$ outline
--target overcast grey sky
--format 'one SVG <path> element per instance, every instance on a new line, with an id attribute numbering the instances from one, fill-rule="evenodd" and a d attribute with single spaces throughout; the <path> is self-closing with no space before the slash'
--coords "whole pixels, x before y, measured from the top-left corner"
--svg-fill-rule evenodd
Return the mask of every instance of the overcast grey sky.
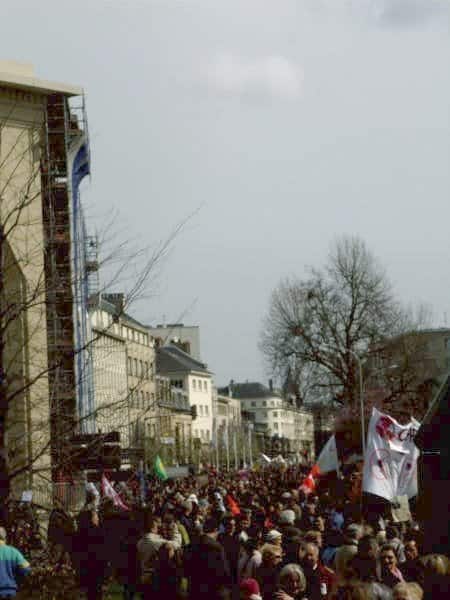
<path id="1" fill-rule="evenodd" d="M 161 272 L 156 297 L 136 307 L 137 316 L 149 323 L 176 320 L 187 309 L 183 322 L 201 325 L 202 357 L 216 374 L 217 383 L 267 378 L 257 346 L 260 328 L 272 288 L 287 274 L 303 274 L 306 264 L 321 265 L 336 234 L 360 234 L 386 267 L 400 298 L 407 303 L 427 302 L 434 308 L 436 325 L 450 324 L 450 40 L 450 0 L 141 0 L 41 1 L 1 0 L 0 58 L 34 62 L 39 77 L 84 85 L 86 89 L 91 136 L 93 178 L 83 194 L 89 213 L 102 221 L 113 209 L 119 212 L 122 230 L 142 244 L 162 240 L 179 220 L 201 207 L 182 232 Z"/>

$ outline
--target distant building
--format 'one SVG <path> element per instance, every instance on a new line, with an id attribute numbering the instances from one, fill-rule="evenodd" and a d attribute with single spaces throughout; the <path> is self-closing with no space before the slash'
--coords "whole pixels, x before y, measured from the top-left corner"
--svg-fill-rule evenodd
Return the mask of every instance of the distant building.
<path id="1" fill-rule="evenodd" d="M 153 460 L 156 454 L 160 455 L 164 463 L 170 466 L 175 465 L 186 465 L 193 462 L 192 412 L 189 402 L 189 393 L 181 388 L 172 386 L 170 377 L 156 375 L 157 393 L 157 415 L 145 418 L 146 426 L 146 457 L 149 465 L 153 465 Z"/>
<path id="2" fill-rule="evenodd" d="M 161 347 L 157 350 L 157 371 L 158 375 L 169 378 L 172 386 L 181 390 L 187 394 L 189 405 L 197 413 L 192 425 L 192 435 L 194 439 L 194 444 L 205 461 L 209 459 L 213 430 L 213 405 L 212 401 L 213 395 L 212 375 L 206 364 L 194 358 L 174 344 Z"/>
<path id="3" fill-rule="evenodd" d="M 121 444 L 123 448 L 143 448 L 146 434 L 144 421 L 157 413 L 155 371 L 156 359 L 153 339 L 145 326 L 124 311 L 124 294 L 103 294 L 93 299 L 90 310 L 90 316 L 93 335 L 93 350 L 95 405 L 95 412 L 97 429 L 106 432 L 118 430 L 121 435 Z"/>
<path id="4" fill-rule="evenodd" d="M 236 383 L 231 381 L 228 387 L 219 389 L 220 394 L 229 395 L 240 400 L 242 412 L 246 414 L 253 425 L 255 437 L 259 440 L 259 449 L 268 454 L 281 454 L 293 457 L 307 456 L 312 457 L 314 453 L 314 427 L 312 414 L 306 409 L 297 407 L 295 402 L 284 399 L 280 393 L 257 382 Z"/>
<path id="5" fill-rule="evenodd" d="M 148 327 L 149 332 L 155 339 L 158 346 L 167 346 L 173 344 L 177 346 L 196 360 L 201 361 L 200 346 L 200 337 L 199 326 L 186 326 L 182 323 L 164 325 L 159 323 L 156 327 Z"/>
<path id="6" fill-rule="evenodd" d="M 413 415 L 420 420 L 428 409 L 432 399 L 439 389 L 450 368 L 450 328 L 437 328 L 413 331 L 385 340 L 372 349 L 369 359 L 364 368 L 366 398 L 398 417 Z"/>

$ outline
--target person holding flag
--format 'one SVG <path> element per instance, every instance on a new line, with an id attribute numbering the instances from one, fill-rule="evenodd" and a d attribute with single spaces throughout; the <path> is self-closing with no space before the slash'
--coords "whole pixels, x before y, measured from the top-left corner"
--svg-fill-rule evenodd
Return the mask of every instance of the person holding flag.
<path id="1" fill-rule="evenodd" d="M 154 463 L 154 470 L 156 477 L 162 481 L 166 481 L 169 478 L 165 469 L 165 467 L 159 455 L 156 455 Z"/>
<path id="2" fill-rule="evenodd" d="M 316 462 L 305 479 L 303 481 L 300 488 L 306 495 L 308 495 L 316 490 L 318 480 L 320 476 L 333 471 L 339 472 L 339 466 L 336 443 L 335 437 L 333 434 L 329 439 L 322 450 Z"/>

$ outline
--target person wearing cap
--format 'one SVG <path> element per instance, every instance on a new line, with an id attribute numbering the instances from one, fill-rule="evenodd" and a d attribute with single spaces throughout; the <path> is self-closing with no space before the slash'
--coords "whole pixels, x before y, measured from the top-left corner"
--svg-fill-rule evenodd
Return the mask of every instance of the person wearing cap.
<path id="1" fill-rule="evenodd" d="M 288 543 L 293 539 L 301 536 L 301 530 L 294 526 L 295 520 L 295 511 L 288 509 L 281 512 L 278 520 L 278 524 L 279 530 L 282 534 L 285 542 Z"/>
<path id="2" fill-rule="evenodd" d="M 203 532 L 199 539 L 185 554 L 184 571 L 189 580 L 189 597 L 196 600 L 203 598 L 210 600 L 219 600 L 230 586 L 230 572 L 224 549 L 218 541 L 219 529 L 219 522 L 214 517 L 210 517 L 205 520 L 203 527 Z"/>
<path id="3" fill-rule="evenodd" d="M 251 578 L 247 578 L 240 582 L 239 588 L 240 596 L 239 595 L 240 600 L 263 600 L 260 594 L 260 588 L 258 583 L 255 579 Z"/>
<path id="4" fill-rule="evenodd" d="M 283 539 L 282 533 L 274 529 L 271 529 L 266 535 L 265 539 L 267 543 L 272 544 L 281 548 L 282 544 L 282 537 Z"/>

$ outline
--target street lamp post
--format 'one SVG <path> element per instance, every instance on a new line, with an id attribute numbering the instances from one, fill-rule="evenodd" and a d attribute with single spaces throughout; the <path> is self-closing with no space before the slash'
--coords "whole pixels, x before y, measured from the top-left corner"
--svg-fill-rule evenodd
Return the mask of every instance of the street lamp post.
<path id="1" fill-rule="evenodd" d="M 252 447 L 252 435 L 253 425 L 252 423 L 248 423 L 248 432 L 249 452 L 249 464 L 250 470 L 253 466 L 253 462 Z"/>

